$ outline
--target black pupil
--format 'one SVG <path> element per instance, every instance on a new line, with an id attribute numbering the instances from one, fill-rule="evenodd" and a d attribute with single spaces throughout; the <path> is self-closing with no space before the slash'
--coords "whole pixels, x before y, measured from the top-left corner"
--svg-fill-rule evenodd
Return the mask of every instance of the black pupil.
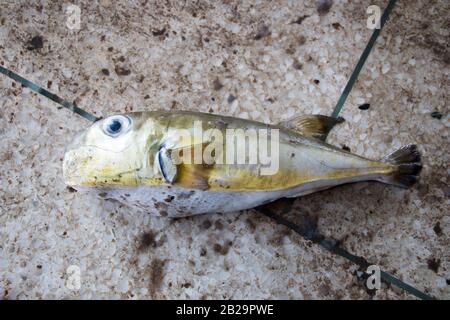
<path id="1" fill-rule="evenodd" d="M 109 126 L 109 130 L 113 133 L 118 133 L 116 132 L 120 131 L 122 125 L 120 121 L 118 120 L 112 120 L 112 121 Z"/>

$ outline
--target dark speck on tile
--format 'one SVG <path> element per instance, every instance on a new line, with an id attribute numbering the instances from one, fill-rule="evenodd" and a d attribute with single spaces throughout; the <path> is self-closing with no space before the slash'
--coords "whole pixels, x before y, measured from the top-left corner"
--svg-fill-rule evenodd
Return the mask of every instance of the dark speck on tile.
<path id="1" fill-rule="evenodd" d="M 262 25 L 258 30 L 254 38 L 255 40 L 259 40 L 270 35 L 271 33 L 271 32 L 268 26 L 264 25 Z"/>
<path id="2" fill-rule="evenodd" d="M 216 220 L 214 224 L 216 229 L 218 230 L 222 230 L 224 226 L 223 227 L 223 223 L 219 220 Z"/>
<path id="3" fill-rule="evenodd" d="M 204 221 L 201 226 L 203 230 L 204 228 L 205 230 L 210 228 L 212 224 L 210 220 L 208 220 L 208 219 Z"/>
<path id="4" fill-rule="evenodd" d="M 213 250 L 217 253 L 221 255 L 227 255 L 232 244 L 231 240 L 222 245 L 218 243 L 215 243 L 213 246 Z"/>
<path id="5" fill-rule="evenodd" d="M 131 72 L 130 70 L 124 67 L 118 66 L 118 64 L 115 68 L 115 71 L 117 75 L 122 76 L 126 76 L 130 74 Z"/>
<path id="6" fill-rule="evenodd" d="M 440 265 L 441 265 L 441 261 L 440 259 L 430 258 L 427 262 L 428 268 L 436 273 L 438 273 Z"/>
<path id="7" fill-rule="evenodd" d="M 305 19 L 309 17 L 309 15 L 304 15 L 299 17 L 291 23 L 295 24 L 302 24 L 302 23 Z"/>
<path id="8" fill-rule="evenodd" d="M 316 8 L 319 15 L 327 15 L 330 10 L 333 4 L 333 0 L 316 0 Z"/>
<path id="9" fill-rule="evenodd" d="M 442 235 L 442 229 L 440 225 L 440 222 L 438 221 L 433 228 L 433 229 L 437 236 L 438 234 L 438 236 Z"/>
<path id="10" fill-rule="evenodd" d="M 159 258 L 154 258 L 151 263 L 150 268 L 150 277 L 151 281 L 150 286 L 150 291 L 153 296 L 160 288 L 162 284 L 164 277 L 164 269 L 166 262 L 166 261 L 158 259 Z"/>
<path id="11" fill-rule="evenodd" d="M 436 111 L 431 113 L 431 117 L 432 117 L 439 120 L 442 119 L 443 115 L 441 112 Z"/>
<path id="12" fill-rule="evenodd" d="M 151 230 L 149 231 L 144 233 L 141 238 L 140 241 L 139 250 L 142 251 L 150 247 L 156 247 L 157 243 L 156 239 L 155 241 L 156 234 L 152 231 Z"/>
<path id="13" fill-rule="evenodd" d="M 44 41 L 42 36 L 37 35 L 33 37 L 28 43 L 27 49 L 30 50 L 35 50 L 43 48 L 43 41 Z"/>
<path id="14" fill-rule="evenodd" d="M 336 23 L 332 23 L 332 27 L 336 30 L 338 30 L 342 28 L 342 25 L 340 23 L 334 22 Z"/>
<path id="15" fill-rule="evenodd" d="M 368 103 L 367 103 L 360 105 L 358 108 L 361 110 L 368 110 L 370 108 L 370 104 Z"/>
<path id="16" fill-rule="evenodd" d="M 230 94 L 227 99 L 227 102 L 231 104 L 235 99 L 236 101 L 236 97 L 234 95 Z"/>
<path id="17" fill-rule="evenodd" d="M 303 67 L 303 65 L 296 59 L 294 59 L 293 64 L 293 68 L 297 70 L 301 70 Z"/>
<path id="18" fill-rule="evenodd" d="M 213 82 L 213 89 L 217 91 L 221 90 L 223 88 L 223 84 L 221 82 L 217 77 Z"/>
<path id="19" fill-rule="evenodd" d="M 166 30 L 166 28 L 164 27 L 161 29 L 152 31 L 152 35 L 155 36 L 161 36 L 165 34 Z"/>
<path id="20" fill-rule="evenodd" d="M 67 186 L 66 188 L 69 192 L 73 193 L 78 191 L 77 190 L 70 186 Z"/>

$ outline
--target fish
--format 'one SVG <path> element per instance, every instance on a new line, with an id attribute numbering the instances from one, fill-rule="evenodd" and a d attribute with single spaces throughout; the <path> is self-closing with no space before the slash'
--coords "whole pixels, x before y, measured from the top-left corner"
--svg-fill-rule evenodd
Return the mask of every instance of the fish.
<path id="1" fill-rule="evenodd" d="M 190 111 L 150 111 L 117 114 L 98 120 L 85 130 L 75 136 L 72 142 L 67 146 L 63 161 L 63 178 L 66 185 L 82 192 L 92 192 L 104 199 L 116 200 L 139 211 L 153 215 L 173 218 L 201 214 L 234 212 L 252 208 L 283 198 L 294 198 L 340 185 L 362 181 L 375 181 L 408 189 L 418 180 L 422 166 L 420 153 L 417 146 L 413 144 L 404 146 L 379 160 L 371 160 L 326 143 L 325 139 L 332 128 L 345 120 L 321 115 L 304 115 L 276 124 L 270 124 L 228 116 Z M 256 158 L 251 154 L 257 151 Z"/>

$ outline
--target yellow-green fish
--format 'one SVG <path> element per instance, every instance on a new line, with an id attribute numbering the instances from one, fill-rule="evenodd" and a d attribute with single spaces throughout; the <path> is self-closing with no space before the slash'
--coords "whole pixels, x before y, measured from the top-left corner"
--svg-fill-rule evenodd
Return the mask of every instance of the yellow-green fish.
<path id="1" fill-rule="evenodd" d="M 343 120 L 319 115 L 302 116 L 274 125 L 237 118 L 197 112 L 180 111 L 174 112 L 157 111 L 119 114 L 98 121 L 75 138 L 66 151 L 63 164 L 64 181 L 77 190 L 92 190 L 105 199 L 115 199 L 134 208 L 156 215 L 176 217 L 207 213 L 236 211 L 254 207 L 284 197 L 297 197 L 342 184 L 360 181 L 373 180 L 402 187 L 409 187 L 417 181 L 422 165 L 416 145 L 405 146 L 379 161 L 370 160 L 335 147 L 323 141 L 329 130 Z"/>

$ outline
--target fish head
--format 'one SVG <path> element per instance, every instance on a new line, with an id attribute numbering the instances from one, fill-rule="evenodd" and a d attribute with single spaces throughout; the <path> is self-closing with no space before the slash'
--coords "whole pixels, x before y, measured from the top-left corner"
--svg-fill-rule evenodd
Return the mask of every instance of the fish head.
<path id="1" fill-rule="evenodd" d="M 149 160 L 149 153 L 153 145 L 157 145 L 157 129 L 152 118 L 144 113 L 129 113 L 127 114 L 117 114 L 98 121 L 82 132 L 78 134 L 68 146 L 65 153 L 63 164 L 63 176 L 66 184 L 73 187 L 128 186 L 138 185 L 142 176 L 152 177 L 152 164 Z"/>

